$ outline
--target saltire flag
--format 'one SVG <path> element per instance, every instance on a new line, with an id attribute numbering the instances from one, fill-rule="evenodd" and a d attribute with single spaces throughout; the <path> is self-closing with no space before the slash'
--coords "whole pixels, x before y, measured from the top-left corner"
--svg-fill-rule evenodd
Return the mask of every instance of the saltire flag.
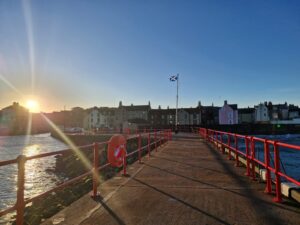
<path id="1" fill-rule="evenodd" d="M 172 81 L 176 81 L 178 78 L 178 76 L 176 75 L 174 75 L 170 77 L 169 80 Z"/>

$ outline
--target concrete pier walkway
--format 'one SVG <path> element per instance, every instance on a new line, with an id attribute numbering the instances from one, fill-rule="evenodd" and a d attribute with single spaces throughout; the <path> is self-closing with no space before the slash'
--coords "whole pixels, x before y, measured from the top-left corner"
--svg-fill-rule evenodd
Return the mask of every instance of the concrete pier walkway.
<path id="1" fill-rule="evenodd" d="M 197 137 L 190 135 L 180 135 L 152 154 L 151 158 L 144 157 L 142 165 L 137 162 L 128 167 L 129 177 L 123 177 L 121 174 L 102 184 L 99 188 L 102 197 L 95 201 L 87 195 L 45 222 L 43 224 L 79 224 L 83 225 L 100 224 L 179 224 L 271 224 L 300 224 L 300 207 L 295 203 L 285 200 L 283 204 L 272 203 L 272 196 L 263 193 L 265 184 L 253 181 L 244 175 L 246 168 L 234 166 L 234 162 L 229 160 L 217 150 Z"/>

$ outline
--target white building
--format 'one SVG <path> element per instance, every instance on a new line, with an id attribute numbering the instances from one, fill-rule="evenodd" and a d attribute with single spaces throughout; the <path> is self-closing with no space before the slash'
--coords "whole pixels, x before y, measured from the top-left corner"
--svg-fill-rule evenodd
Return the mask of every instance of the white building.
<path id="1" fill-rule="evenodd" d="M 189 122 L 189 114 L 186 110 L 182 109 L 178 109 L 178 124 L 181 125 L 187 125 L 191 124 Z"/>
<path id="2" fill-rule="evenodd" d="M 255 106 L 255 121 L 258 122 L 268 122 L 270 121 L 268 108 L 267 107 L 265 104 L 261 103 L 257 106 Z"/>
<path id="3" fill-rule="evenodd" d="M 108 120 L 107 116 L 102 113 L 97 107 L 95 107 L 89 111 L 88 112 L 84 119 L 84 128 L 89 130 L 92 129 L 99 128 L 103 128 L 108 127 Z"/>

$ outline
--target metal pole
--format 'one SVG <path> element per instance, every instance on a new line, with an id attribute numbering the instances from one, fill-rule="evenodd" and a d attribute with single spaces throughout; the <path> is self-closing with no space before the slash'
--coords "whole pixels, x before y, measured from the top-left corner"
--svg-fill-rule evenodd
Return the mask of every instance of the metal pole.
<path id="1" fill-rule="evenodd" d="M 280 170 L 280 157 L 277 142 L 275 142 L 274 145 L 274 156 L 275 172 L 276 186 L 275 184 L 276 190 L 276 196 L 273 200 L 274 202 L 278 202 L 278 203 L 282 202 L 281 189 L 281 178 L 279 174 Z"/>
<path id="2" fill-rule="evenodd" d="M 99 183 L 99 175 L 98 171 L 99 157 L 98 144 L 96 141 L 94 144 L 94 160 L 93 177 L 93 192 L 92 197 L 95 198 L 96 198 L 98 194 L 97 190 Z"/>
<path id="3" fill-rule="evenodd" d="M 269 168 L 270 166 L 270 153 L 269 144 L 266 139 L 264 142 L 264 145 L 265 162 L 266 176 L 266 184 L 265 193 L 270 193 L 272 192 L 272 188 L 271 173 Z"/>
<path id="4" fill-rule="evenodd" d="M 179 82 L 179 74 L 177 74 L 177 88 L 176 103 L 176 120 L 175 124 L 176 122 L 175 127 L 177 131 L 178 119 L 178 96 Z"/>
<path id="5" fill-rule="evenodd" d="M 18 164 L 18 172 L 17 189 L 17 193 L 16 212 L 17 210 L 16 219 L 16 224 L 19 225 L 23 225 L 24 219 L 25 200 L 24 198 L 25 182 L 25 167 L 26 157 L 25 155 L 21 155 L 17 158 Z"/>

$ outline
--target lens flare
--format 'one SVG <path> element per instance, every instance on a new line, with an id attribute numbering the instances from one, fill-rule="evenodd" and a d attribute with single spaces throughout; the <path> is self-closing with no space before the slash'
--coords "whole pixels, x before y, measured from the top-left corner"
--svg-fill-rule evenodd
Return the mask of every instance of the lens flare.
<path id="1" fill-rule="evenodd" d="M 22 3 L 25 22 L 27 33 L 28 44 L 29 50 L 30 69 L 31 77 L 31 83 L 32 93 L 34 92 L 35 86 L 35 50 L 34 39 L 33 26 L 32 17 L 31 6 L 30 1 L 23 0 Z"/>
<path id="2" fill-rule="evenodd" d="M 91 163 L 81 151 L 65 134 L 61 131 L 59 127 L 54 124 L 51 120 L 42 113 L 41 114 L 42 116 L 45 120 L 51 127 L 64 141 L 74 152 L 82 162 L 86 169 L 91 170 L 93 167 Z M 93 175 L 95 175 L 95 178 L 96 176 L 99 182 L 101 180 L 99 174 L 94 171 L 93 169 Z"/>

